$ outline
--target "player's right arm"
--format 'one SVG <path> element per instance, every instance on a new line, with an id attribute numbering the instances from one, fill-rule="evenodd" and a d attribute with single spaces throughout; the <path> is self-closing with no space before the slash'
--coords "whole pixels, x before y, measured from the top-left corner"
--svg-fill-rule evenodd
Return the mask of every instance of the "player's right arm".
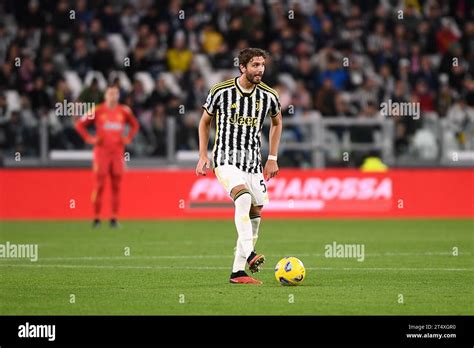
<path id="1" fill-rule="evenodd" d="M 76 122 L 75 127 L 77 131 L 85 142 L 93 145 L 97 144 L 97 137 L 95 136 L 90 135 L 88 131 L 87 132 L 87 127 L 92 124 L 94 124 L 95 119 L 94 115 L 95 117 L 94 111 L 85 114 Z"/>
<path id="2" fill-rule="evenodd" d="M 208 157 L 207 150 L 209 140 L 212 117 L 206 110 L 204 110 L 199 123 L 199 130 L 198 128 L 199 136 L 199 159 L 198 163 L 196 167 L 196 175 L 201 175 L 206 176 L 206 169 L 210 168 L 210 161 Z"/>
<path id="3" fill-rule="evenodd" d="M 196 167 L 196 175 L 206 175 L 206 169 L 210 168 L 210 161 L 207 154 L 207 150 L 209 139 L 211 124 L 212 119 L 217 110 L 217 101 L 215 88 L 211 88 L 205 102 L 202 106 L 203 110 L 199 125 L 199 159 L 198 163 Z"/>

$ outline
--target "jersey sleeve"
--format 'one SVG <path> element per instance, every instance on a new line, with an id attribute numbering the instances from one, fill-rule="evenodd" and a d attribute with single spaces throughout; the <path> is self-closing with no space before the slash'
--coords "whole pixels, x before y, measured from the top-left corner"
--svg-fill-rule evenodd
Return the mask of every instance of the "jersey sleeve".
<path id="1" fill-rule="evenodd" d="M 128 141 L 131 141 L 139 130 L 139 123 L 134 115 L 132 111 L 128 106 L 124 105 L 123 108 L 124 111 L 126 116 L 126 119 L 130 126 L 131 127 L 129 132 L 126 138 L 127 138 Z"/>
<path id="2" fill-rule="evenodd" d="M 90 110 L 85 114 L 76 122 L 75 127 L 77 131 L 85 142 L 88 143 L 92 143 L 92 141 L 93 137 L 91 136 L 87 130 L 87 127 L 95 123 L 96 115 L 98 111 L 99 113 L 98 109 L 94 108 L 94 109 Z"/>
<path id="3" fill-rule="evenodd" d="M 281 108 L 280 99 L 278 93 L 271 98 L 270 109 L 271 117 L 275 117 L 281 112 Z"/>
<path id="4" fill-rule="evenodd" d="M 210 90 L 205 102 L 202 106 L 202 107 L 209 115 L 214 116 L 217 108 L 217 98 L 215 98 L 215 93 L 213 93 L 213 89 Z"/>

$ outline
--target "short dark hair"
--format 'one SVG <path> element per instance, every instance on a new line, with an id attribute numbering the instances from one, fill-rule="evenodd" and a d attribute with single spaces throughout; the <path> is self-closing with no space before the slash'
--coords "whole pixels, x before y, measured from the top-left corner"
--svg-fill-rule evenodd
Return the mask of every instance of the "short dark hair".
<path id="1" fill-rule="evenodd" d="M 239 61 L 239 71 L 240 69 L 240 65 L 242 65 L 246 67 L 248 63 L 252 58 L 257 57 L 263 57 L 265 60 L 269 55 L 265 50 L 258 48 L 246 48 L 242 50 L 241 50 L 238 57 Z"/>

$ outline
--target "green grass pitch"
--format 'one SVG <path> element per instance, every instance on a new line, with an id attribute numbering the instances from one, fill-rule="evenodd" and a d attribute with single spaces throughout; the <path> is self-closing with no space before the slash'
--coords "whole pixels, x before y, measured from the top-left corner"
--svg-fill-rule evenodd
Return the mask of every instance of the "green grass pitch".
<path id="1" fill-rule="evenodd" d="M 472 248 L 473 220 L 263 220 L 257 250 L 267 256 L 267 262 L 257 277 L 265 283 L 261 286 L 228 284 L 236 235 L 233 221 L 123 221 L 121 229 L 113 230 L 106 224 L 94 231 L 88 222 L 0 222 L 0 243 L 39 244 L 38 262 L 22 259 L 0 259 L 0 315 L 6 315 L 470 315 L 474 314 L 472 291 L 474 275 Z M 307 277 L 300 287 L 283 287 L 275 281 L 273 269 L 278 260 L 286 255 L 301 258 L 307 269 Z M 352 258 L 325 258 L 325 245 L 333 243 L 364 244 L 366 257 L 362 263 Z"/>

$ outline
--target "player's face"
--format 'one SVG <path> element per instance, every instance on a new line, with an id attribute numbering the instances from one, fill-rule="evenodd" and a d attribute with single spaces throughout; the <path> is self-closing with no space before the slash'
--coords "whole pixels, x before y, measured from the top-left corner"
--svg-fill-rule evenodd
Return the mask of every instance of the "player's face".
<path id="1" fill-rule="evenodd" d="M 119 92 L 118 88 L 114 87 L 109 87 L 106 91 L 105 96 L 105 100 L 107 104 L 117 104 L 119 100 Z"/>
<path id="2" fill-rule="evenodd" d="M 258 84 L 261 82 L 265 68 L 265 60 L 264 58 L 260 56 L 261 57 L 254 57 L 251 59 L 243 70 L 243 72 L 245 75 L 248 81 L 254 84 Z"/>

